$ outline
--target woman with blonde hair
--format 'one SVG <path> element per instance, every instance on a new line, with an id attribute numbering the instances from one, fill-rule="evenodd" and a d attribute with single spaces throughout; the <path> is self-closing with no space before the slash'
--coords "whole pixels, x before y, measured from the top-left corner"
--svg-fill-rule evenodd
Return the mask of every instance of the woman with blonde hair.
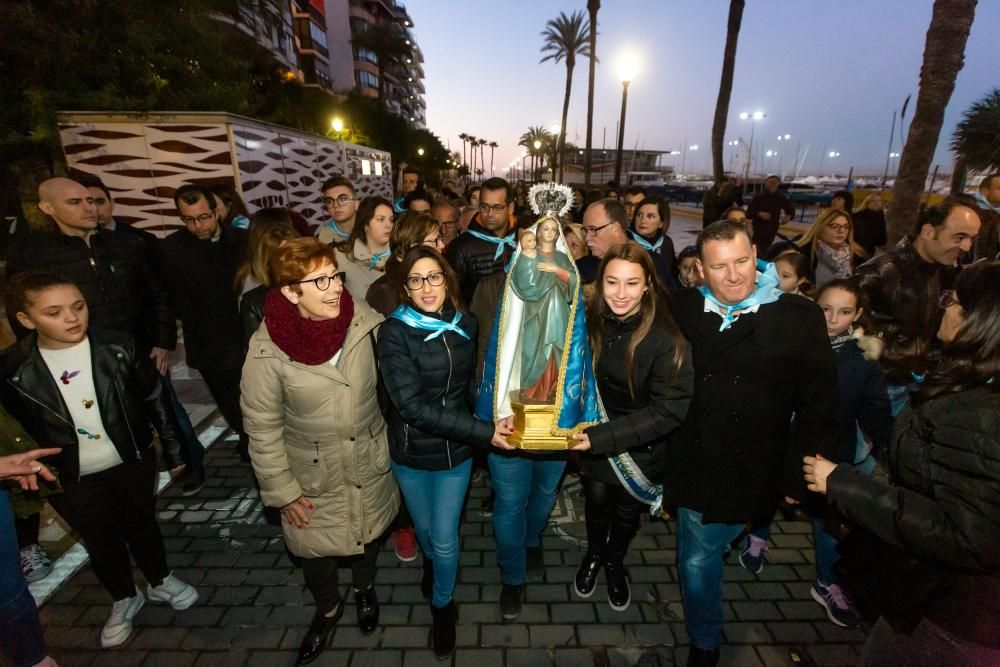
<path id="1" fill-rule="evenodd" d="M 246 256 L 237 270 L 234 281 L 236 290 L 242 293 L 239 304 L 240 315 L 243 325 L 243 339 L 244 347 L 262 322 L 265 296 L 272 283 L 268 268 L 268 262 L 271 255 L 284 241 L 300 237 L 293 226 L 287 210 L 282 208 L 266 208 L 256 212 L 251 218 Z"/>
<path id="2" fill-rule="evenodd" d="M 853 239 L 853 222 L 850 214 L 843 210 L 828 208 L 821 211 L 808 231 L 794 243 L 809 260 L 809 281 L 814 285 L 824 283 L 837 278 L 848 278 L 867 257 L 865 250 Z"/>
<path id="3" fill-rule="evenodd" d="M 412 248 L 422 245 L 432 247 L 441 252 L 445 249 L 441 237 L 441 226 L 430 214 L 411 211 L 406 211 L 394 224 L 390 235 L 389 244 L 390 255 L 385 264 L 384 273 L 368 288 L 365 298 L 369 305 L 384 316 L 388 316 L 400 303 L 397 275 L 406 252 Z"/>
<path id="4" fill-rule="evenodd" d="M 566 243 L 570 250 L 574 261 L 578 260 L 583 257 L 589 255 L 589 249 L 586 243 L 585 235 L 581 224 L 573 222 L 564 222 L 563 227 L 563 232 Z"/>

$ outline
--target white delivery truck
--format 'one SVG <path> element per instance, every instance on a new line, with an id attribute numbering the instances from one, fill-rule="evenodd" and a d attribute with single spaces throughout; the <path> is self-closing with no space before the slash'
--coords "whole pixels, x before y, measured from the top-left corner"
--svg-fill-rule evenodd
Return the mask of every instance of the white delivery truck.
<path id="1" fill-rule="evenodd" d="M 58 113 L 61 142 L 69 170 L 98 176 L 111 191 L 115 202 L 115 218 L 164 236 L 181 225 L 173 201 L 174 190 L 186 183 L 231 185 L 241 194 L 251 212 L 264 207 L 286 207 L 304 216 L 312 225 L 320 225 L 329 217 L 321 204 L 320 184 L 328 177 L 340 174 L 352 180 L 359 198 L 374 195 L 391 198 L 393 190 L 390 153 L 227 113 L 205 112 L 65 112 Z"/>

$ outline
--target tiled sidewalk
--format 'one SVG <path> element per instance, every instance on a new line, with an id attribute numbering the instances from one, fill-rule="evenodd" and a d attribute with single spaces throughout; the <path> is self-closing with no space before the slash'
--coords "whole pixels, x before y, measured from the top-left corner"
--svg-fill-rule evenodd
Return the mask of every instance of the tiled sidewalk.
<path id="1" fill-rule="evenodd" d="M 184 613 L 150 603 L 138 614 L 134 635 L 121 649 L 99 651 L 98 634 L 109 611 L 109 601 L 88 566 L 57 592 L 41 611 L 51 652 L 62 665 L 290 665 L 314 609 L 299 572 L 288 560 L 278 528 L 265 523 L 249 467 L 238 460 L 231 436 L 207 450 L 208 484 L 197 498 L 183 499 L 175 489 L 166 489 L 159 503 L 169 562 L 179 576 L 197 586 L 202 600 Z M 627 562 L 633 579 L 633 604 L 626 612 L 616 613 L 607 605 L 602 584 L 588 601 L 574 597 L 571 581 L 582 554 L 582 496 L 578 480 L 568 476 L 543 539 L 546 568 L 544 581 L 529 583 L 523 615 L 514 623 L 501 622 L 497 602 L 500 583 L 490 519 L 479 514 L 479 502 L 488 491 L 481 482 L 472 487 L 462 528 L 462 557 L 456 596 L 459 606 L 458 648 L 452 665 L 488 667 L 495 665 L 684 665 L 687 651 L 677 579 L 673 523 L 645 521 Z M 775 526 L 768 565 L 760 575 L 749 574 L 734 563 L 726 566 L 726 638 L 721 660 L 728 665 L 853 665 L 864 634 L 859 630 L 847 631 L 834 626 L 808 594 L 814 573 L 809 523 L 778 521 Z M 400 564 L 388 544 L 379 558 L 378 589 L 382 627 L 366 638 L 357 631 L 347 577 L 343 580 L 349 605 L 327 651 L 314 665 L 440 665 L 428 649 L 430 612 L 419 591 L 420 561 Z"/>

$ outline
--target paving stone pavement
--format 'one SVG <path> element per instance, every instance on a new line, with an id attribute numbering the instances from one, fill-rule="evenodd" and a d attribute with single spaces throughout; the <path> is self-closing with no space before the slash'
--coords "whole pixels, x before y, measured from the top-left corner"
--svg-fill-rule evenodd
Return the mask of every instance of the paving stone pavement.
<path id="1" fill-rule="evenodd" d="M 159 501 L 159 515 L 171 566 L 179 577 L 197 586 L 201 597 L 197 605 L 182 613 L 149 601 L 136 618 L 134 634 L 123 647 L 105 652 L 98 649 L 98 634 L 110 608 L 109 600 L 88 565 L 52 596 L 40 611 L 51 653 L 63 665 L 290 665 L 314 609 L 300 573 L 286 555 L 279 528 L 266 523 L 249 466 L 237 459 L 234 436 L 227 433 L 206 452 L 208 478 L 205 489 L 196 497 L 183 499 L 178 489 L 166 488 Z M 594 665 L 598 667 L 685 664 L 687 649 L 677 575 L 673 522 L 645 521 L 626 562 L 632 576 L 632 606 L 619 614 L 608 607 L 603 582 L 589 600 L 581 600 L 572 593 L 572 578 L 581 558 L 584 532 L 580 481 L 568 475 L 542 539 L 546 568 L 543 580 L 528 583 L 523 614 L 514 622 L 502 622 L 498 607 L 500 576 L 496 563 L 491 519 L 477 511 L 488 490 L 483 481 L 473 483 L 462 526 L 461 563 L 455 597 L 459 605 L 458 648 L 451 664 L 458 666 Z M 809 522 L 777 520 L 771 541 L 770 563 L 758 576 L 742 570 L 733 555 L 725 568 L 726 643 L 722 648 L 723 665 L 848 665 L 856 662 L 864 632 L 837 628 L 808 594 L 814 572 Z M 399 563 L 388 540 L 378 560 L 377 594 L 381 603 L 381 627 L 368 637 L 357 631 L 348 575 L 342 579 L 348 606 L 328 649 L 315 665 L 440 665 L 428 648 L 430 613 L 419 589 L 421 562 Z"/>

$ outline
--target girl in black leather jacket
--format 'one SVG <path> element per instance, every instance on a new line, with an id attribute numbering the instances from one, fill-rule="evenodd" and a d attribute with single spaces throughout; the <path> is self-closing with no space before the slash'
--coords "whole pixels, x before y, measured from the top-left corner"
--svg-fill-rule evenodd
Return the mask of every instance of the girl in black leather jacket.
<path id="1" fill-rule="evenodd" d="M 640 517 L 656 500 L 633 491 L 636 484 L 656 495 L 663 470 L 664 454 L 671 433 L 685 418 L 692 395 L 694 379 L 690 351 L 671 314 L 650 255 L 633 241 L 613 247 L 601 262 L 597 282 L 598 288 L 588 303 L 588 331 L 598 389 L 610 421 L 586 429 L 574 438 L 581 444 L 573 449 L 589 451 L 581 459 L 581 480 L 584 488 L 588 548 L 575 579 L 575 593 L 584 599 L 593 593 L 601 566 L 605 568 L 609 604 L 615 611 L 624 611 L 630 605 L 630 591 L 623 561 L 631 541 L 639 529 Z"/>

